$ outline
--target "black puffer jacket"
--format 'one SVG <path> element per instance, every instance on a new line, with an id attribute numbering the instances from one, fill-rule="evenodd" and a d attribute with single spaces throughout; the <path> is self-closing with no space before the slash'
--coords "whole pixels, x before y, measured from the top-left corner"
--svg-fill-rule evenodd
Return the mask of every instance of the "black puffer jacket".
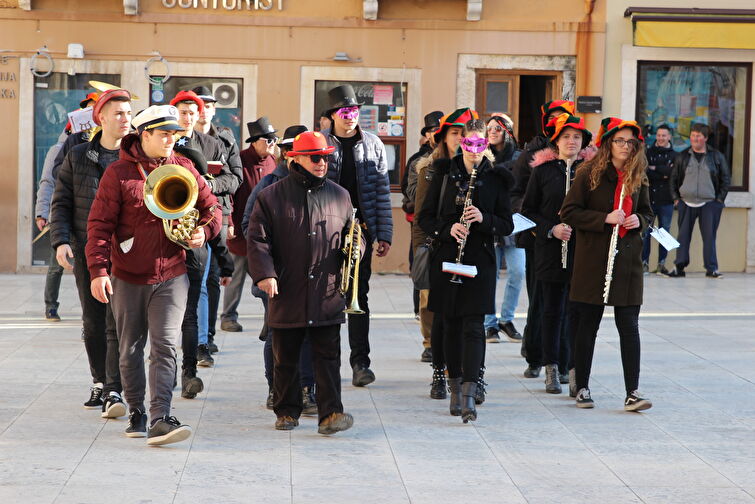
<path id="1" fill-rule="evenodd" d="M 515 180 L 515 185 L 511 192 L 511 204 L 513 212 L 520 212 L 522 203 L 532 171 L 531 163 L 536 152 L 540 151 L 548 146 L 548 141 L 546 137 L 542 135 L 537 135 L 526 144 L 524 151 L 516 160 L 512 162 L 512 170 Z M 535 235 L 532 229 L 516 234 L 516 247 L 529 249 L 534 247 Z"/>
<path id="2" fill-rule="evenodd" d="M 661 147 L 655 144 L 647 149 L 647 155 L 648 165 L 654 167 L 654 169 L 647 168 L 647 174 L 650 185 L 650 200 L 652 205 L 662 205 L 673 204 L 669 182 L 676 153 L 672 147 Z"/>
<path id="3" fill-rule="evenodd" d="M 105 170 L 98 163 L 99 155 L 97 148 L 101 136 L 101 132 L 95 136 L 91 142 L 81 143 L 73 147 L 64 158 L 58 173 L 50 210 L 50 239 L 53 249 L 65 243 L 80 246 L 85 245 L 87 240 L 87 222 L 91 206 L 93 202 L 102 176 Z"/>

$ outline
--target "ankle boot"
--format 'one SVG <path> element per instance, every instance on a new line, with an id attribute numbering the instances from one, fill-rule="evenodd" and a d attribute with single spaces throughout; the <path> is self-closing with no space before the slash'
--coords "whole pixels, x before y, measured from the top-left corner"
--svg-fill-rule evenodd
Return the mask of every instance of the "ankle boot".
<path id="1" fill-rule="evenodd" d="M 437 399 L 441 400 L 447 398 L 447 387 L 444 367 L 433 367 L 433 377 L 431 386 L 430 397 L 433 399 Z"/>
<path id="2" fill-rule="evenodd" d="M 487 384 L 484 380 L 485 367 L 484 365 L 480 367 L 477 384 L 478 384 L 477 390 L 475 396 L 475 404 L 480 405 L 485 402 L 486 394 L 486 388 L 485 388 Z"/>
<path id="3" fill-rule="evenodd" d="M 555 364 L 549 364 L 545 366 L 545 389 L 547 393 L 556 394 L 560 394 L 562 391 L 559 379 L 558 372 L 558 366 Z"/>
<path id="4" fill-rule="evenodd" d="M 449 378 L 448 381 L 450 392 L 450 405 L 449 409 L 452 416 L 460 416 L 462 413 L 462 377 L 457 378 Z"/>
<path id="5" fill-rule="evenodd" d="M 462 384 L 462 409 L 461 414 L 463 422 L 466 423 L 469 421 L 476 421 L 477 415 L 475 404 L 475 395 L 477 391 L 477 382 L 466 382 Z"/>

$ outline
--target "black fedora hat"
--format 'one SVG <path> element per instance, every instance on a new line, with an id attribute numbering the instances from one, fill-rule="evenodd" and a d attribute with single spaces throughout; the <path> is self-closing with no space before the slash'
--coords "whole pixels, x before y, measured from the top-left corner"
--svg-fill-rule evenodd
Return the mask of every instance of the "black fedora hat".
<path id="1" fill-rule="evenodd" d="M 344 85 L 338 86 L 332 89 L 328 93 L 330 105 L 328 111 L 328 117 L 335 110 L 340 108 L 357 106 L 360 107 L 365 103 L 358 103 L 353 87 L 348 84 Z"/>
<path id="2" fill-rule="evenodd" d="M 247 123 L 247 127 L 249 132 L 250 137 L 246 139 L 245 143 L 252 143 L 256 138 L 265 137 L 269 138 L 274 135 L 277 131 L 270 123 L 268 118 L 266 116 L 262 116 L 256 121 Z"/>
<path id="3" fill-rule="evenodd" d="M 296 136 L 304 132 L 308 131 L 308 127 L 301 125 L 294 125 L 288 127 L 284 132 L 283 137 L 279 143 L 279 145 L 285 146 L 293 144 L 293 142 Z"/>
<path id="4" fill-rule="evenodd" d="M 208 87 L 204 86 L 199 86 L 192 88 L 192 90 L 202 101 L 215 103 L 218 100 L 214 96 L 212 92 Z"/>
<path id="5" fill-rule="evenodd" d="M 434 111 L 424 116 L 424 121 L 425 125 L 421 130 L 421 135 L 424 136 L 428 131 L 432 130 L 436 130 L 440 125 L 440 120 L 444 114 L 442 111 Z"/>

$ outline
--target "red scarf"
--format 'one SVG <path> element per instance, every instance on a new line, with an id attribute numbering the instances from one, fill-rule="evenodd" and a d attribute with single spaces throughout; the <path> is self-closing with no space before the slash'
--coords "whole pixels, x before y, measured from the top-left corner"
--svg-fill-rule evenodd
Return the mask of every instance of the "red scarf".
<path id="1" fill-rule="evenodd" d="M 625 197 L 621 203 L 621 207 L 624 211 L 626 217 L 631 216 L 632 206 L 633 204 L 631 194 L 625 194 Z M 614 198 L 614 202 L 618 202 L 621 195 L 621 190 L 623 185 L 624 173 L 623 171 L 616 170 L 618 177 L 618 181 L 615 189 Z M 628 231 L 625 227 L 621 226 L 619 228 L 619 235 L 622 239 Z"/>

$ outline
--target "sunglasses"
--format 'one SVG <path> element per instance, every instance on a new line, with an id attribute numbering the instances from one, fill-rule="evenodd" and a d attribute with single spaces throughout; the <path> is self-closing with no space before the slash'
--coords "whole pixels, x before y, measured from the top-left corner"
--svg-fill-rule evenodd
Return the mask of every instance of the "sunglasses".
<path id="1" fill-rule="evenodd" d="M 499 125 L 495 125 L 493 126 L 489 126 L 487 129 L 488 132 L 494 131 L 497 132 L 501 132 L 503 131 L 503 127 Z"/>
<path id="2" fill-rule="evenodd" d="M 476 137 L 466 137 L 461 139 L 461 146 L 463 150 L 474 154 L 481 153 L 487 148 L 488 144 L 488 140 L 484 138 Z"/>
<path id="3" fill-rule="evenodd" d="M 308 155 L 312 162 L 316 164 L 320 163 L 320 161 L 325 160 L 327 163 L 328 157 L 328 155 L 318 154 Z"/>
<path id="4" fill-rule="evenodd" d="M 279 138 L 278 137 L 270 138 L 265 138 L 263 137 L 268 147 L 278 142 Z"/>
<path id="5" fill-rule="evenodd" d="M 345 107 L 338 109 L 337 114 L 340 117 L 345 120 L 358 118 L 359 114 L 359 107 Z"/>

